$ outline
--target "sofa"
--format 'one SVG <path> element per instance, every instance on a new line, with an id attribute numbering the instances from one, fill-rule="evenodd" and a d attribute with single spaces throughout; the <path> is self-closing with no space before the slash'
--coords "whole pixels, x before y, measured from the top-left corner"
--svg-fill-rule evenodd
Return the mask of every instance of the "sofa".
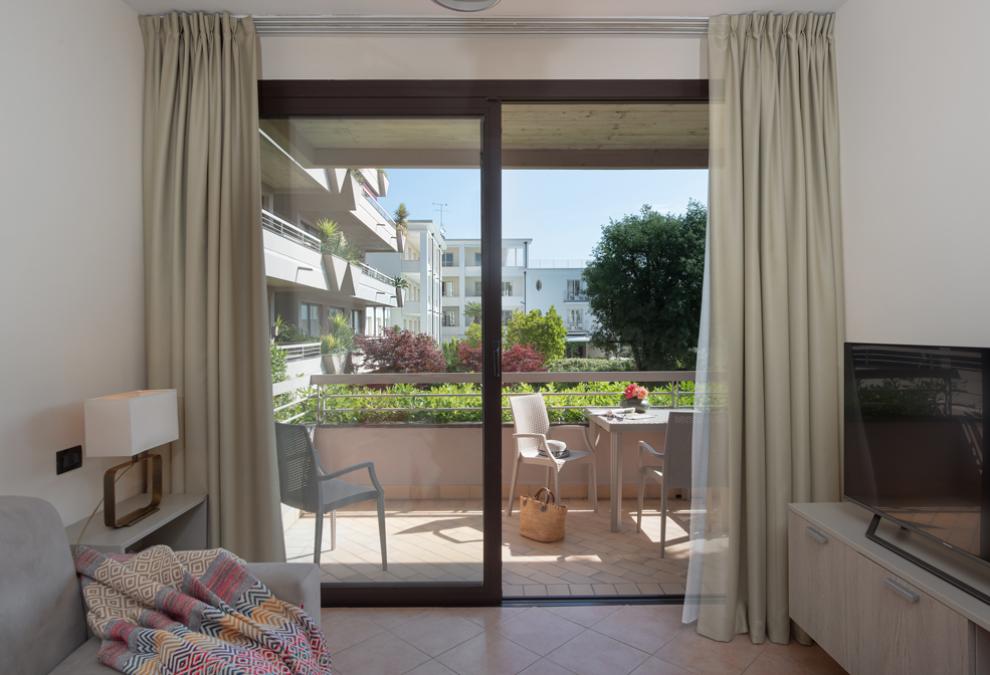
<path id="1" fill-rule="evenodd" d="M 65 529 L 55 508 L 44 500 L 30 497 L 0 496 L 0 673 L 76 675 L 116 673 L 96 660 L 100 642 L 88 634 L 82 596 Z M 320 622 L 320 576 L 318 566 L 308 563 L 249 563 L 249 571 L 269 586 L 276 596 L 304 608 L 316 621 Z"/>

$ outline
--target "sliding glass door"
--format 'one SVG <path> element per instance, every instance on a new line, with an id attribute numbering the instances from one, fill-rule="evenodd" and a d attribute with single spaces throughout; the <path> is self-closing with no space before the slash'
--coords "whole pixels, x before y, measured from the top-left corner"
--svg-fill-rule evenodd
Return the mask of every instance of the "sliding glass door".
<path id="1" fill-rule="evenodd" d="M 496 187 L 482 180 L 482 155 L 486 125 L 493 125 L 486 106 L 453 114 L 267 115 L 260 124 L 265 262 L 271 330 L 276 420 L 285 425 L 306 425 L 318 466 L 312 505 L 283 498 L 283 521 L 288 560 L 320 562 L 325 604 L 491 602 L 498 600 L 498 560 L 485 549 L 497 550 L 499 532 L 486 529 L 486 514 L 499 506 L 486 484 L 485 457 L 499 452 L 485 424 L 498 417 L 498 374 L 489 357 L 497 348 L 497 327 L 498 267 L 489 267 L 489 248 L 482 231 L 497 232 L 482 214 Z M 451 242 L 464 244 L 453 258 Z M 281 427 L 280 446 L 290 429 Z M 278 448 L 283 460 L 291 447 Z M 282 460 L 280 471 L 293 470 Z"/>

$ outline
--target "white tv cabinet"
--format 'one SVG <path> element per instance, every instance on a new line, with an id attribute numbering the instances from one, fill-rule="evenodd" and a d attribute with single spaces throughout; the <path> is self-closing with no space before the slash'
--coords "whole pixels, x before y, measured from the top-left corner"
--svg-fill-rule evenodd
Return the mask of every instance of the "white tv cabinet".
<path id="1" fill-rule="evenodd" d="M 865 537 L 872 513 L 851 502 L 790 505 L 788 529 L 789 563 L 789 607 L 792 620 L 804 630 L 848 672 L 854 675 L 990 675 L 990 606 Z M 885 522 L 877 534 L 926 560 L 935 561 L 946 570 L 978 588 L 990 591 L 990 577 L 985 571 L 939 549 L 939 545 Z"/>

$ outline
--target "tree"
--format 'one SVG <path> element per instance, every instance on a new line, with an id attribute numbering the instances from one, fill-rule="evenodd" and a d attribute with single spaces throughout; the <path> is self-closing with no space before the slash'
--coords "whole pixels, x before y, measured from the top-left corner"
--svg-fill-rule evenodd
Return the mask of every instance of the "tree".
<path id="1" fill-rule="evenodd" d="M 480 323 L 482 316 L 482 307 L 480 302 L 467 302 L 464 308 L 464 314 L 466 318 L 471 319 L 475 323 Z"/>
<path id="2" fill-rule="evenodd" d="M 358 346 L 364 353 L 363 365 L 373 372 L 384 373 L 401 373 L 446 372 L 446 362 L 443 354 L 431 336 L 395 328 L 388 328 L 380 338 L 360 336 L 356 338 Z"/>
<path id="3" fill-rule="evenodd" d="M 394 213 L 394 220 L 397 232 L 404 236 L 408 231 L 408 219 L 409 213 L 405 203 L 400 203 Z"/>
<path id="4" fill-rule="evenodd" d="M 510 317 L 505 328 L 505 340 L 507 348 L 516 345 L 527 345 L 538 351 L 546 362 L 562 358 L 565 354 L 566 346 L 566 329 L 562 319 L 552 305 L 544 316 L 540 310 L 535 309 L 528 312 L 516 311 Z"/>
<path id="5" fill-rule="evenodd" d="M 661 214 L 644 205 L 639 214 L 628 215 L 603 227 L 603 235 L 593 251 L 592 260 L 584 272 L 591 309 L 599 321 L 592 342 L 605 349 L 614 350 L 625 344 L 630 348 L 638 370 L 691 369 L 695 363 L 703 284 L 707 214 L 706 207 L 692 199 L 683 215 Z"/>

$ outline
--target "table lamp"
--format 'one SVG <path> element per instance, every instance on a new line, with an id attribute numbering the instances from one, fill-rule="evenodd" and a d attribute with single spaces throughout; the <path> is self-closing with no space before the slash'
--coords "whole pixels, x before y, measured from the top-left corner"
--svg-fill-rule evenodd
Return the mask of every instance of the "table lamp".
<path id="1" fill-rule="evenodd" d="M 111 467 L 104 473 L 104 521 L 107 527 L 116 528 L 126 527 L 158 510 L 162 495 L 162 457 L 150 454 L 150 450 L 178 439 L 178 414 L 176 389 L 140 390 L 87 399 L 84 404 L 85 450 L 87 457 L 127 457 L 129 460 Z M 115 486 L 118 474 L 139 461 L 142 465 L 142 470 L 146 472 L 151 469 L 150 491 L 151 497 L 150 503 L 118 518 L 116 514 L 116 495 Z"/>

